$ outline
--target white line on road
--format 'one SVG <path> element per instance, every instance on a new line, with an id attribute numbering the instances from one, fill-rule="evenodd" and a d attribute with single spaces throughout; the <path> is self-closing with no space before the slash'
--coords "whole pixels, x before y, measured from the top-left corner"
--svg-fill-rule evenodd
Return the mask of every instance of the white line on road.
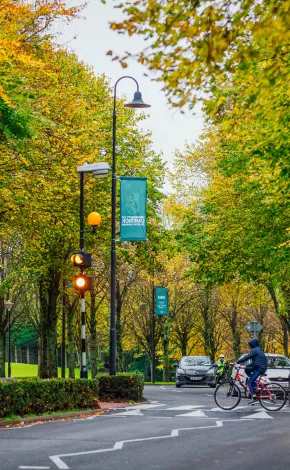
<path id="1" fill-rule="evenodd" d="M 187 411 L 192 410 L 197 408 L 201 408 L 204 406 L 200 405 L 183 405 L 185 406 L 180 406 L 167 408 L 163 411 Z"/>
<path id="2" fill-rule="evenodd" d="M 180 431 L 187 431 L 203 429 L 218 428 L 223 426 L 223 421 L 216 421 L 216 424 L 207 426 L 199 427 L 182 428 L 178 429 L 173 429 L 170 435 L 149 437 L 147 438 L 142 438 L 129 440 L 119 441 L 115 443 L 113 448 L 93 450 L 94 451 L 86 451 L 77 453 L 65 454 L 58 455 L 49 457 L 52 461 L 58 468 L 60 470 L 69 470 L 69 467 L 63 462 L 62 458 L 69 457 L 73 457 L 100 453 L 109 452 L 115 451 L 123 449 L 124 444 L 129 443 L 149 441 L 156 440 L 172 438 L 178 437 Z"/>
<path id="3" fill-rule="evenodd" d="M 20 466 L 17 468 L 21 469 L 42 470 L 46 470 L 51 468 L 47 466 Z"/>

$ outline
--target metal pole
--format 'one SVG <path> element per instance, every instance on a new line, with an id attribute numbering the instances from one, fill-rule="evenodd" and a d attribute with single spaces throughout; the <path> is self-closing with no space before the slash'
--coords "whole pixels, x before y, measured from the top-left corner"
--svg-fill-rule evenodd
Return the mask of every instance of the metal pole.
<path id="1" fill-rule="evenodd" d="M 81 307 L 82 327 L 82 333 L 81 337 L 82 341 L 81 365 L 80 378 L 88 378 L 88 374 L 86 362 L 86 341 L 85 320 L 85 303 L 84 292 L 82 292 L 81 295 Z"/>
<path id="2" fill-rule="evenodd" d="M 153 284 L 152 297 L 152 382 L 154 385 L 155 381 L 155 336 L 155 287 Z"/>
<path id="3" fill-rule="evenodd" d="M 10 338 L 10 310 L 8 307 L 8 378 L 12 377 L 11 376 L 11 355 Z"/>
<path id="4" fill-rule="evenodd" d="M 63 281 L 63 285 L 62 304 L 62 338 L 61 357 L 61 377 L 65 379 L 65 355 L 66 351 L 65 336 L 65 332 L 66 308 L 66 301 L 65 290 L 66 286 L 65 281 Z"/>
<path id="5" fill-rule="evenodd" d="M 84 250 L 84 174 L 82 171 L 80 174 L 80 248 L 83 252 Z"/>
<path id="6" fill-rule="evenodd" d="M 111 294 L 110 317 L 110 375 L 116 375 L 116 87 L 115 85 L 114 94 L 113 125 L 113 136 L 112 159 L 112 197 L 111 204 L 112 208 L 111 231 Z"/>
<path id="7" fill-rule="evenodd" d="M 254 326 L 253 331 L 254 329 L 253 335 L 254 333 L 254 338 L 256 338 L 256 322 L 254 322 Z"/>
<path id="8" fill-rule="evenodd" d="M 109 369 L 110 375 L 116 375 L 116 120 L 116 92 L 118 83 L 125 78 L 132 79 L 136 84 L 138 92 L 139 90 L 139 86 L 137 81 L 132 76 L 123 76 L 115 82 L 114 91 L 113 118 L 112 149 L 112 186 L 111 205 L 112 209 L 111 222 L 111 280 L 110 303 L 110 367 Z"/>

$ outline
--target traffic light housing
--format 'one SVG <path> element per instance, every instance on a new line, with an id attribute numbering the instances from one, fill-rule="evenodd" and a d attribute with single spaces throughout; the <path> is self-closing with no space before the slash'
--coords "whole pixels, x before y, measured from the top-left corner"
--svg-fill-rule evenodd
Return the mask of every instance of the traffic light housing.
<path id="1" fill-rule="evenodd" d="M 80 292 L 84 292 L 88 290 L 91 290 L 92 286 L 92 279 L 91 277 L 84 274 L 78 274 L 73 277 L 73 285 L 76 290 Z"/>
<path id="2" fill-rule="evenodd" d="M 93 266 L 92 265 L 92 256 L 90 253 L 82 251 L 80 251 L 73 253 L 71 256 L 71 260 L 74 265 L 79 267 L 82 269 Z"/>

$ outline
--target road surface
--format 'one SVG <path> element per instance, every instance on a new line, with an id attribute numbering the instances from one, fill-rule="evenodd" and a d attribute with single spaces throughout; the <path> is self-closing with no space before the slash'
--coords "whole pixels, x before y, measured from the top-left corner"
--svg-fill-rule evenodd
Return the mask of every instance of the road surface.
<path id="1" fill-rule="evenodd" d="M 39 470 L 143 470 L 172 469 L 191 470 L 197 468 L 208 470 L 213 468 L 224 470 L 250 470 L 258 468 L 285 470 L 289 468 L 290 454 L 290 408 L 287 406 L 279 412 L 266 412 L 258 405 L 253 408 L 247 405 L 247 400 L 242 400 L 238 409 L 231 412 L 219 410 L 214 403 L 213 390 L 205 387 L 182 388 L 178 389 L 172 386 L 146 386 L 144 394 L 150 403 L 112 410 L 108 413 L 87 419 L 28 425 L 22 428 L 0 429 L 0 470 L 24 469 Z"/>

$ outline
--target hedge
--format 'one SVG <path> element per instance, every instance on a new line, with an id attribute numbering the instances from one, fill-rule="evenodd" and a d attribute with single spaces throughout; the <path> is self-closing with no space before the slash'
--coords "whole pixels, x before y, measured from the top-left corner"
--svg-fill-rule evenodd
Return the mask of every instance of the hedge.
<path id="1" fill-rule="evenodd" d="M 29 380 L 22 380 L 0 381 L 0 417 L 4 417 L 10 415 L 17 415 L 24 416 L 28 414 L 38 414 L 55 411 L 91 408 L 99 408 L 98 398 L 99 394 L 99 390 L 98 381 L 85 379 L 58 379 L 36 380 L 27 379 Z"/>
<path id="2" fill-rule="evenodd" d="M 110 399 L 108 400 L 117 399 L 122 399 L 138 401 L 137 400 L 143 399 L 144 379 L 143 375 L 136 373 L 137 374 L 123 373 L 119 373 L 115 376 L 111 376 L 107 374 L 98 375 L 99 389 L 99 395 L 101 399 Z"/>

